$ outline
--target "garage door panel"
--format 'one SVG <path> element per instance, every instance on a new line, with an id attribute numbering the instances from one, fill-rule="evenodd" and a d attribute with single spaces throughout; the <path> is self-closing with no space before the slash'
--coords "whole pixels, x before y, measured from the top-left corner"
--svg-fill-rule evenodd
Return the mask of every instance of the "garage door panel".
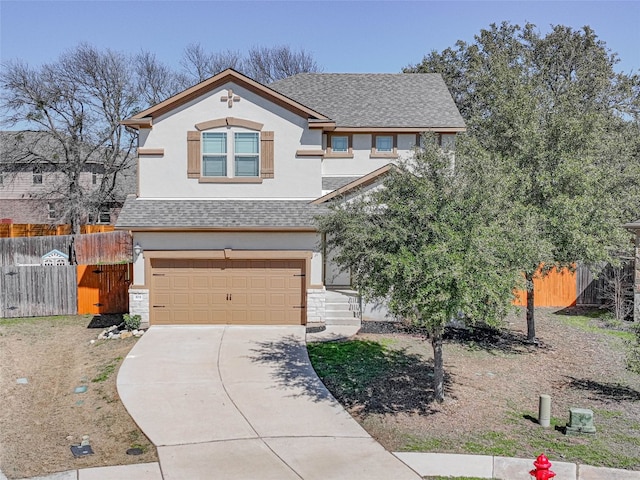
<path id="1" fill-rule="evenodd" d="M 299 308 L 303 304 L 304 293 L 303 260 L 257 260 L 151 259 L 152 271 L 151 299 L 152 303 L 152 324 L 304 324 L 304 309 Z"/>
<path id="2" fill-rule="evenodd" d="M 210 289 L 210 278 L 206 276 L 194 276 L 192 277 L 191 278 L 191 288 L 196 289 L 206 289 L 206 290 Z"/>
<path id="3" fill-rule="evenodd" d="M 190 287 L 190 277 L 187 275 L 181 275 L 179 276 L 173 276 L 172 275 L 170 285 L 171 283 L 171 288 L 176 289 L 189 289 Z"/>

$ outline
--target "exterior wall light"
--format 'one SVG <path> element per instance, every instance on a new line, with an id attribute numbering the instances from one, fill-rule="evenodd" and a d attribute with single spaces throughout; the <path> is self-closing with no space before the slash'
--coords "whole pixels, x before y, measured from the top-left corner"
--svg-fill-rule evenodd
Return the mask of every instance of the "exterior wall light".
<path id="1" fill-rule="evenodd" d="M 137 242 L 133 248 L 134 258 L 133 257 L 134 262 L 137 261 L 138 258 L 143 251 L 143 248 Z"/>

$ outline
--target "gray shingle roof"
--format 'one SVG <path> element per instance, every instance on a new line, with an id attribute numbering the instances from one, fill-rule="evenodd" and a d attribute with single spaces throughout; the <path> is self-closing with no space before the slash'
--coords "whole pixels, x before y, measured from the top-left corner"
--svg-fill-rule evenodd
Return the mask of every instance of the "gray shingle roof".
<path id="1" fill-rule="evenodd" d="M 344 186 L 360 178 L 358 175 L 354 177 L 322 177 L 322 190 L 335 190 Z"/>
<path id="2" fill-rule="evenodd" d="M 327 211 L 325 207 L 311 204 L 307 201 L 285 200 L 172 200 L 148 199 L 138 199 L 131 197 L 126 200 L 115 226 L 119 228 L 254 228 L 282 227 L 287 228 L 311 228 L 315 226 L 314 217 Z"/>
<path id="3" fill-rule="evenodd" d="M 338 127 L 423 127 L 427 128 L 440 127 L 465 127 L 464 122 L 440 74 L 341 74 L 303 73 L 269 84 L 270 88 L 329 117 L 336 122 Z"/>

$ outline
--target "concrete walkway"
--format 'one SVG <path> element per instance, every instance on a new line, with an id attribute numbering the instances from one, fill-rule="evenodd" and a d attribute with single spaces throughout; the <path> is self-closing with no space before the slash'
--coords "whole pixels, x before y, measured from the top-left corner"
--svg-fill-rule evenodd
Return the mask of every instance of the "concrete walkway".
<path id="1" fill-rule="evenodd" d="M 418 479 L 424 476 L 460 476 L 504 479 L 529 478 L 533 460 L 486 456 L 401 452 L 393 454 L 386 451 L 365 432 L 330 395 L 309 364 L 305 346 L 305 329 L 300 327 L 153 327 L 137 343 L 125 360 L 118 375 L 118 391 L 128 411 L 158 449 L 159 463 L 90 468 L 62 472 L 29 480 L 87 480 L 264 479 Z M 593 467 L 552 461 L 557 480 L 640 480 L 640 472 Z M 339 327 L 307 335 L 307 341 L 339 340 L 350 337 L 358 331 L 352 327 Z"/>

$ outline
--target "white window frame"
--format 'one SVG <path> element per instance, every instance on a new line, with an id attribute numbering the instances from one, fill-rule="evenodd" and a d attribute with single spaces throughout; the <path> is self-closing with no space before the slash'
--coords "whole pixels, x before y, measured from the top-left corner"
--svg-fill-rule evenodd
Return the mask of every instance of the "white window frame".
<path id="1" fill-rule="evenodd" d="M 261 132 L 246 128 L 233 126 L 225 129 L 213 129 L 202 132 L 201 141 L 201 178 L 208 179 L 223 179 L 227 178 L 250 179 L 261 179 Z M 224 134 L 226 150 L 224 153 L 209 153 L 205 152 L 205 138 L 207 134 Z M 224 156 L 226 160 L 224 164 L 224 175 L 205 175 L 205 156 L 213 156 L 220 157 Z M 250 134 L 255 136 L 256 140 L 257 151 L 244 153 L 235 151 L 238 150 L 236 143 L 237 134 Z M 256 164 L 256 175 L 238 175 L 237 162 L 241 157 L 254 157 Z"/>
<path id="2" fill-rule="evenodd" d="M 56 211 L 55 204 L 51 202 L 48 202 L 47 205 L 48 215 L 48 219 L 51 220 L 55 220 L 56 218 Z"/>
<path id="3" fill-rule="evenodd" d="M 43 172 L 41 167 L 39 166 L 35 166 L 32 170 L 32 184 L 35 185 L 42 185 L 43 183 Z"/>

